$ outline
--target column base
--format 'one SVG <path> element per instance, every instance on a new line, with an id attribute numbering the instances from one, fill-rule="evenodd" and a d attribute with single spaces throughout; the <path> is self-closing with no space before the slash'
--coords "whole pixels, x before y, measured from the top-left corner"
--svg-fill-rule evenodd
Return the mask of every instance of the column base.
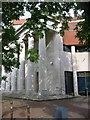
<path id="1" fill-rule="evenodd" d="M 65 92 L 61 91 L 57 89 L 55 90 L 51 91 L 53 90 L 40 90 L 38 93 L 38 95 L 43 97 L 48 96 L 46 97 L 51 96 L 52 96 L 65 95 Z"/>
<path id="2" fill-rule="evenodd" d="M 26 89 L 25 94 L 29 96 L 30 95 L 31 96 L 36 95 L 38 94 L 34 91 L 36 90 L 27 90 Z"/>
<path id="3" fill-rule="evenodd" d="M 74 92 L 74 96 L 79 96 L 79 94 L 75 93 Z"/>

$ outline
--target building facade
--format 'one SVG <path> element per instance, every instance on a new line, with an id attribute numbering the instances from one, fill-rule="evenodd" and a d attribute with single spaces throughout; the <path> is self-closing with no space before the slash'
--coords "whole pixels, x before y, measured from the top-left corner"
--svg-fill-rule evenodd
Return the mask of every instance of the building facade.
<path id="1" fill-rule="evenodd" d="M 11 73 L 7 74 L 6 82 L 2 80 L 1 85 L 1 89 L 4 91 L 15 91 L 20 92 L 24 91 L 26 94 L 30 94 L 49 95 L 57 95 L 55 96 L 62 95 L 72 95 L 77 96 L 81 93 L 86 91 L 85 90 L 87 87 L 90 92 L 90 53 L 86 49 L 82 49 L 82 47 L 79 43 L 79 41 L 75 36 L 75 31 L 73 30 L 75 26 L 78 21 L 76 20 L 72 21 L 69 23 L 70 29 L 67 31 L 65 31 L 64 37 L 61 37 L 57 30 L 53 30 L 52 27 L 46 34 L 43 30 L 44 36 L 41 40 L 36 41 L 33 37 L 28 37 L 28 44 L 26 44 L 24 40 L 25 34 L 29 31 L 27 30 L 22 31 L 23 27 L 23 24 L 20 28 L 19 26 L 26 20 L 22 21 L 24 20 L 20 21 L 14 21 L 14 23 L 15 29 L 18 25 L 17 31 L 17 35 L 18 33 L 20 36 L 19 42 L 21 42 L 23 49 L 19 57 L 20 63 L 19 69 L 15 68 L 16 69 L 13 69 Z M 38 63 L 34 63 L 29 60 L 26 59 L 27 53 L 25 52 L 32 48 L 36 48 L 39 54 L 39 59 Z"/>

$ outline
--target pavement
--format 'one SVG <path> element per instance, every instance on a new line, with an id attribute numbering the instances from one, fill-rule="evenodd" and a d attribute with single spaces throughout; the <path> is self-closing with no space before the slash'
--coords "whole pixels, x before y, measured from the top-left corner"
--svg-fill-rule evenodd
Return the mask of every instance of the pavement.
<path id="1" fill-rule="evenodd" d="M 13 101 L 13 117 L 16 118 L 27 118 L 27 107 L 29 104 L 30 108 L 30 118 L 54 118 L 54 116 L 56 108 L 61 107 L 65 107 L 67 109 L 68 113 L 68 119 L 79 118 L 86 120 L 88 119 L 89 120 L 90 118 L 90 108 L 89 110 L 90 102 L 90 95 L 89 97 L 83 96 L 78 96 L 80 97 L 65 99 L 59 100 L 55 100 L 39 101 L 35 101 L 19 99 L 14 99 L 6 97 L 2 99 L 2 112 L 3 118 L 11 118 L 10 105 L 11 107 L 11 101 Z"/>

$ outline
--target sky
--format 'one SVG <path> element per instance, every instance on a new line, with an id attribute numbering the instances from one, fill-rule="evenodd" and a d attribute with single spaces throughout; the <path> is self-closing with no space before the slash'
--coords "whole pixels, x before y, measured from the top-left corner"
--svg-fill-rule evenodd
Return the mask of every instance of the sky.
<path id="1" fill-rule="evenodd" d="M 30 13 L 26 11 L 25 12 L 24 16 L 21 16 L 20 19 L 26 19 L 30 17 Z M 71 17 L 74 17 L 74 13 L 72 8 L 70 11 Z"/>
<path id="2" fill-rule="evenodd" d="M 31 16 L 29 12 L 25 11 L 25 12 L 24 16 L 21 16 L 20 19 L 26 19 L 30 17 Z"/>

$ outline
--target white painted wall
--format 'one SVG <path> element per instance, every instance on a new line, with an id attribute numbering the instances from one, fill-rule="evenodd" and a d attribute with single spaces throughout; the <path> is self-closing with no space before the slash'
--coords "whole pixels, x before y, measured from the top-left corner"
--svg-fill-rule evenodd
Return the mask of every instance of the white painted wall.
<path id="1" fill-rule="evenodd" d="M 51 91 L 52 91 L 53 86 L 51 85 L 55 85 L 53 83 L 53 79 L 54 69 L 53 71 L 54 65 L 54 53 L 53 55 L 54 51 L 53 46 L 54 48 L 53 43 L 53 41 L 49 43 L 49 47 L 46 49 L 47 61 L 47 89 Z M 50 55 L 50 53 L 51 53 L 51 54 Z"/>
<path id="2" fill-rule="evenodd" d="M 43 30 L 44 37 L 43 38 L 39 40 L 39 94 L 44 94 L 47 90 L 47 70 L 46 65 L 47 61 L 46 56 L 46 39 L 44 31 Z"/>
<path id="3" fill-rule="evenodd" d="M 72 61 L 72 57 L 71 52 L 67 52 L 63 51 L 63 44 L 62 40 L 59 35 L 56 34 L 58 33 L 53 32 L 49 32 L 47 37 L 48 43 L 46 51 L 47 63 L 47 81 L 48 85 L 47 83 L 48 90 L 53 91 L 51 92 L 55 93 L 55 90 L 60 89 L 62 93 L 65 93 L 65 78 L 64 71 L 73 71 Z M 90 71 L 90 53 L 86 52 L 78 52 L 80 53 L 75 53 L 76 61 L 75 60 L 76 68 L 76 72 L 81 71 Z"/>
<path id="4" fill-rule="evenodd" d="M 62 66 L 64 67 L 64 71 L 72 71 L 72 65 L 71 58 L 71 54 L 72 53 L 63 51 L 61 52 L 60 53 L 60 57 Z"/>
<path id="5" fill-rule="evenodd" d="M 77 71 L 90 71 L 90 53 L 88 52 L 79 52 L 77 53 L 76 53 L 77 67 Z"/>
<path id="6" fill-rule="evenodd" d="M 48 42 L 47 49 L 46 49 L 47 65 L 47 84 L 48 82 L 47 86 L 48 90 L 52 93 L 50 94 L 54 93 L 52 94 L 61 94 L 63 92 L 64 94 L 65 90 L 64 75 L 64 63 L 63 59 L 66 58 L 62 56 L 64 56 L 63 47 L 63 43 L 61 38 L 60 40 L 60 35 L 58 33 L 54 32 L 52 32 L 50 31 L 47 35 L 46 39 Z"/>

